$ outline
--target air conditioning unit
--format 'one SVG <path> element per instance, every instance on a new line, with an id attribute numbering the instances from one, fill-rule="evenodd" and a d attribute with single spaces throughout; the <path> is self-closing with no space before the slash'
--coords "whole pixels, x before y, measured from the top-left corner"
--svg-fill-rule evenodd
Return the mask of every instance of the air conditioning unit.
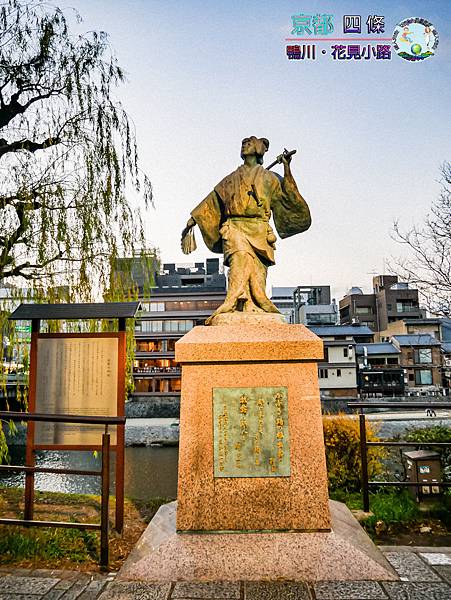
<path id="1" fill-rule="evenodd" d="M 451 358 L 446 358 L 444 362 L 445 362 L 445 366 L 450 367 L 451 367 Z"/>

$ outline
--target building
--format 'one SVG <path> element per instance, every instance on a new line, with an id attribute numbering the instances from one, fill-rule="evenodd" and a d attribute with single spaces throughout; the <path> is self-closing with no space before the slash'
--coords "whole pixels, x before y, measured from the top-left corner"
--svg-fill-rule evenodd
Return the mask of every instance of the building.
<path id="1" fill-rule="evenodd" d="M 373 278 L 373 294 L 364 294 L 361 288 L 353 287 L 339 303 L 340 317 L 340 324 L 347 324 L 358 323 L 370 327 L 373 331 L 380 332 L 386 330 L 390 323 L 406 317 L 410 319 L 421 319 L 424 315 L 419 306 L 418 290 L 410 288 L 407 283 L 399 282 L 397 276 L 387 275 L 379 275 Z"/>
<path id="2" fill-rule="evenodd" d="M 451 342 L 451 319 L 442 317 L 436 318 L 425 318 L 413 319 L 405 318 L 389 323 L 386 329 L 380 333 L 381 337 L 387 339 L 394 335 L 419 334 L 428 334 L 443 342 Z"/>
<path id="3" fill-rule="evenodd" d="M 350 325 L 354 323 L 358 323 L 368 327 L 375 331 L 377 330 L 376 307 L 376 299 L 374 293 L 370 294 L 364 294 L 361 288 L 357 287 L 352 287 L 347 293 L 344 298 L 339 301 L 340 325 Z"/>
<path id="4" fill-rule="evenodd" d="M 331 303 L 330 286 L 298 286 L 293 293 L 294 315 L 294 322 L 303 324 L 307 326 L 336 325 L 338 322 L 338 309 L 334 298 Z"/>
<path id="5" fill-rule="evenodd" d="M 442 342 L 442 380 L 443 390 L 444 394 L 450 396 L 451 394 L 451 341 L 447 342 Z"/>
<path id="6" fill-rule="evenodd" d="M 205 263 L 196 263 L 192 266 L 169 264 L 164 264 L 161 272 L 155 274 L 155 283 L 150 296 L 142 296 L 141 301 L 143 309 L 135 325 L 136 351 L 133 368 L 134 389 L 127 407 L 127 415 L 133 417 L 177 417 L 179 412 L 181 381 L 181 370 L 175 361 L 175 342 L 195 326 L 204 324 L 207 317 L 224 302 L 226 291 L 226 277 L 220 270 L 219 259 L 207 259 Z"/>
<path id="7" fill-rule="evenodd" d="M 373 287 L 376 298 L 377 331 L 381 331 L 387 328 L 388 324 L 397 320 L 407 317 L 410 319 L 421 319 L 424 315 L 419 306 L 418 290 L 410 288 L 408 283 L 399 282 L 397 276 L 385 275 L 380 275 L 373 278 Z"/>
<path id="8" fill-rule="evenodd" d="M 278 309 L 285 317 L 288 323 L 294 323 L 294 312 L 293 293 L 296 288 L 294 287 L 274 287 L 273 285 L 271 295 L 271 300 Z"/>
<path id="9" fill-rule="evenodd" d="M 437 394 L 442 392 L 442 367 L 441 344 L 436 338 L 428 334 L 413 334 L 411 335 L 399 335 L 393 336 L 390 340 L 396 348 L 400 350 L 400 365 L 406 372 L 406 382 L 407 386 L 406 391 L 408 394 L 423 395 Z"/>
<path id="10" fill-rule="evenodd" d="M 159 271 L 159 260 L 155 251 L 151 251 L 131 257 L 116 258 L 111 275 L 111 288 L 121 290 L 132 290 L 136 292 L 140 298 L 149 294 L 151 289 L 155 286 L 155 280 Z"/>
<path id="11" fill-rule="evenodd" d="M 404 370 L 400 365 L 400 360 L 401 350 L 393 344 L 389 342 L 382 343 L 356 344 L 356 352 L 358 368 L 357 378 L 359 395 L 363 397 L 390 396 L 400 396 L 404 394 Z"/>
<path id="12" fill-rule="evenodd" d="M 318 363 L 318 372 L 320 392 L 323 399 L 332 398 L 357 398 L 358 390 L 356 352 L 356 343 L 372 343 L 374 334 L 367 326 L 353 325 L 351 326 L 313 326 L 309 329 L 322 339 L 324 344 L 324 360 Z"/>

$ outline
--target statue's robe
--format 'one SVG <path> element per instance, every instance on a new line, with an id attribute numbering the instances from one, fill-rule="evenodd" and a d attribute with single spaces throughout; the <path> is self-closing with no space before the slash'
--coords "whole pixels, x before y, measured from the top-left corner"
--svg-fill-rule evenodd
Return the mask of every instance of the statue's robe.
<path id="1" fill-rule="evenodd" d="M 266 267 L 274 264 L 275 235 L 269 223 L 272 212 L 276 230 L 281 238 L 286 238 L 306 230 L 310 225 L 310 213 L 292 178 L 282 178 L 259 165 L 250 168 L 243 165 L 223 179 L 205 199 L 190 214 L 199 226 L 206 246 L 214 253 L 224 253 L 224 264 L 228 266 L 233 252 L 244 251 L 257 256 Z"/>

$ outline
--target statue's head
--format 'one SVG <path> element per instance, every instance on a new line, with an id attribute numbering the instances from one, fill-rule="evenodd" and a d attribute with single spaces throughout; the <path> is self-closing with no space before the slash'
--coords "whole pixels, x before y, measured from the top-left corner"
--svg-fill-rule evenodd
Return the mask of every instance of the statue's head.
<path id="1" fill-rule="evenodd" d="M 244 161 L 244 157 L 250 155 L 256 155 L 258 164 L 263 164 L 263 156 L 269 147 L 269 143 L 268 139 L 264 138 L 257 138 L 253 136 L 242 139 L 241 150 L 241 157 Z"/>

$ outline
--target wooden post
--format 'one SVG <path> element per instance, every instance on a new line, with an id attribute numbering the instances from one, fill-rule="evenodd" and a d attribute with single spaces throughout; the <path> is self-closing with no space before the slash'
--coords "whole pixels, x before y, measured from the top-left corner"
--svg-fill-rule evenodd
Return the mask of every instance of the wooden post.
<path id="1" fill-rule="evenodd" d="M 100 565 L 103 569 L 107 569 L 109 560 L 108 534 L 109 522 L 109 504 L 110 482 L 109 478 L 110 450 L 110 435 L 108 432 L 108 425 L 105 425 L 105 432 L 102 436 L 102 448 L 101 493 L 101 540 Z"/>
<path id="2" fill-rule="evenodd" d="M 115 528 L 118 533 L 122 533 L 123 529 L 124 515 L 124 489 L 125 467 L 125 425 L 118 425 L 116 436 L 116 485 L 115 494 L 116 498 L 115 521 Z M 125 382 L 126 360 L 126 319 L 118 319 L 119 332 L 118 347 L 118 407 L 117 416 L 124 416 L 125 412 Z"/>
<path id="3" fill-rule="evenodd" d="M 31 413 L 35 412 L 36 396 L 37 358 L 37 345 L 40 328 L 40 319 L 32 319 L 32 331 L 31 336 L 30 359 L 29 384 L 28 407 L 28 412 Z M 25 520 L 33 520 L 34 506 L 34 471 L 27 471 L 25 475 L 24 517 Z M 35 456 L 34 443 L 35 423 L 29 420 L 27 427 L 26 448 L 26 454 L 25 465 L 31 467 L 35 467 Z"/>
<path id="4" fill-rule="evenodd" d="M 366 427 L 365 415 L 362 409 L 359 415 L 360 437 L 361 464 L 362 484 L 363 508 L 364 512 L 369 512 L 369 496 L 368 475 L 367 452 Z"/>

